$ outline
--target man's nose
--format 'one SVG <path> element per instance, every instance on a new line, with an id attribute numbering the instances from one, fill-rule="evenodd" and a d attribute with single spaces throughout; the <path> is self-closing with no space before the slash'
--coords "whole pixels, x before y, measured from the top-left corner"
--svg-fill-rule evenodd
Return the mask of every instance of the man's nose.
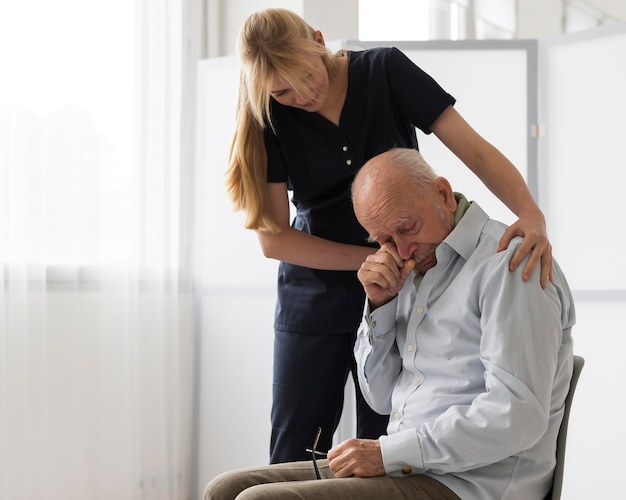
<path id="1" fill-rule="evenodd" d="M 404 260 L 410 259 L 413 255 L 414 251 L 413 246 L 410 242 L 400 241 L 396 241 L 396 246 L 399 256 Z"/>

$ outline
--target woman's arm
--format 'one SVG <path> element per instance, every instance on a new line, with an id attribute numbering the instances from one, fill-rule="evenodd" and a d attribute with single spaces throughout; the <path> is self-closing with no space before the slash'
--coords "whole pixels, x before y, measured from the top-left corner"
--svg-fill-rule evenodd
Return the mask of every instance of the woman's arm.
<path id="1" fill-rule="evenodd" d="M 548 279 L 552 280 L 552 261 L 551 246 L 548 240 L 544 216 L 532 196 L 522 176 L 512 163 L 497 149 L 476 132 L 453 107 L 449 106 L 432 125 L 431 129 L 442 142 L 481 179 L 484 184 L 514 213 L 518 216 L 519 220 L 508 228 L 501 239 L 499 250 L 506 248 L 511 239 L 517 235 L 523 236 L 524 240 L 510 262 L 510 269 L 515 270 L 525 256 L 530 253 L 530 258 L 522 273 L 523 280 L 527 280 L 537 264 L 541 261 L 541 286 L 545 288 Z"/>
<path id="2" fill-rule="evenodd" d="M 291 227 L 289 223 L 289 201 L 287 193 L 287 187 L 285 183 L 267 183 L 273 219 L 280 227 L 280 233 L 272 233 L 264 231 L 256 231 L 264 256 L 297 265 L 326 270 L 358 270 L 361 264 L 369 254 L 375 253 L 376 249 L 363 246 L 343 244 L 307 234 Z"/>

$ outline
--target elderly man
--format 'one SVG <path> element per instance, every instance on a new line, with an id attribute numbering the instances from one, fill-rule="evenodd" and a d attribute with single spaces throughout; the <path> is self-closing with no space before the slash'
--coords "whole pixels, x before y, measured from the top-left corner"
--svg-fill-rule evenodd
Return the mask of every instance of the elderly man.
<path id="1" fill-rule="evenodd" d="M 520 270 L 509 272 L 509 261 L 521 240 L 513 240 L 506 251 L 496 252 L 505 225 L 490 219 L 477 204 L 454 192 L 446 178 L 436 176 L 416 150 L 398 148 L 373 158 L 360 171 L 353 184 L 353 205 L 358 220 L 381 248 L 364 262 L 357 274 L 368 296 L 355 350 L 362 393 L 375 411 L 390 415 L 387 435 L 375 440 L 349 439 L 329 451 L 327 461 L 320 462 L 321 482 L 311 475 L 311 464 L 304 462 L 229 473 L 213 480 L 205 491 L 205 499 L 247 498 L 436 499 L 543 499 L 550 488 L 555 461 L 556 441 L 573 364 L 571 329 L 575 321 L 573 301 L 566 280 L 555 262 L 552 280 L 545 290 L 540 287 L 537 273 L 528 281 L 521 280 Z"/>

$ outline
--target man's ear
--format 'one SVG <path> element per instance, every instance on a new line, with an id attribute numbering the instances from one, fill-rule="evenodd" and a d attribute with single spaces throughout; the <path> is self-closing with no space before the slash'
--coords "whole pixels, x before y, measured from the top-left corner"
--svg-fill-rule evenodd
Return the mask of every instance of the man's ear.
<path id="1" fill-rule="evenodd" d="M 317 30 L 314 33 L 314 41 L 323 46 L 325 46 L 325 43 L 323 35 L 321 31 Z"/>
<path id="2" fill-rule="evenodd" d="M 443 177 L 437 177 L 433 182 L 433 187 L 435 194 L 448 209 L 453 213 L 455 212 L 457 207 L 457 203 L 451 186 L 447 179 Z"/>

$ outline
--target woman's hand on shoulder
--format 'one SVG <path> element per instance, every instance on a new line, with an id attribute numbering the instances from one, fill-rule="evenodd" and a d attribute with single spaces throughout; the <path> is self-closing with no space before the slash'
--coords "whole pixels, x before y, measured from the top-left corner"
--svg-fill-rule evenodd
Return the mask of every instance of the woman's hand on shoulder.
<path id="1" fill-rule="evenodd" d="M 515 236 L 523 236 L 523 241 L 509 262 L 509 270 L 514 271 L 529 254 L 529 258 L 522 272 L 522 279 L 527 281 L 539 262 L 541 266 L 540 282 L 542 289 L 546 287 L 548 280 L 552 281 L 552 248 L 547 236 L 545 218 L 539 210 L 526 213 L 521 213 L 519 219 L 506 230 L 499 243 L 498 251 L 504 250 Z"/>

